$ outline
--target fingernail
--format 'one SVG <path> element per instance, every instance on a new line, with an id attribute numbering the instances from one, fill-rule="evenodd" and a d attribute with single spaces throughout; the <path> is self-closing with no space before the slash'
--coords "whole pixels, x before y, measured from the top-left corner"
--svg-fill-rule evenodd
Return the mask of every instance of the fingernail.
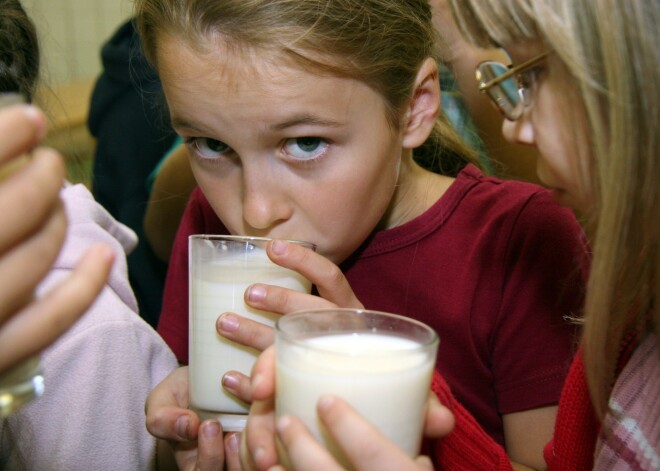
<path id="1" fill-rule="evenodd" d="M 209 438 L 213 438 L 217 437 L 220 433 L 220 427 L 218 421 L 205 421 L 202 426 L 202 432 L 205 437 Z"/>
<path id="2" fill-rule="evenodd" d="M 101 257 L 105 258 L 107 260 L 113 260 L 115 257 L 115 251 L 109 246 L 105 244 L 97 244 L 94 249 L 95 250 L 96 250 L 98 255 Z"/>
<path id="3" fill-rule="evenodd" d="M 276 426 L 278 432 L 283 432 L 288 428 L 291 423 L 291 418 L 285 415 L 277 419 Z"/>
<path id="4" fill-rule="evenodd" d="M 229 448 L 231 451 L 238 452 L 239 448 L 239 434 L 235 433 L 231 433 L 227 438 L 227 444 Z"/>
<path id="5" fill-rule="evenodd" d="M 175 428 L 177 435 L 182 438 L 187 440 L 189 435 L 188 431 L 190 422 L 189 416 L 184 415 L 179 417 L 176 421 Z"/>
<path id="6" fill-rule="evenodd" d="M 323 395 L 319 400 L 317 406 L 319 410 L 327 410 L 331 408 L 335 403 L 335 398 L 332 396 L 327 395 Z"/>
<path id="7" fill-rule="evenodd" d="M 219 330 L 227 332 L 234 332 L 238 330 L 239 326 L 238 318 L 231 314 L 226 313 L 221 316 L 218 320 Z"/>
<path id="8" fill-rule="evenodd" d="M 279 255 L 283 255 L 286 251 L 287 247 L 287 243 L 281 240 L 274 240 L 271 245 L 271 249 L 274 254 Z"/>
<path id="9" fill-rule="evenodd" d="M 240 384 L 239 380 L 229 372 L 222 377 L 222 385 L 226 388 L 232 390 L 237 390 Z"/>
<path id="10" fill-rule="evenodd" d="M 247 291 L 247 299 L 254 302 L 263 301 L 266 296 L 266 288 L 262 285 L 256 284 L 250 286 Z"/>

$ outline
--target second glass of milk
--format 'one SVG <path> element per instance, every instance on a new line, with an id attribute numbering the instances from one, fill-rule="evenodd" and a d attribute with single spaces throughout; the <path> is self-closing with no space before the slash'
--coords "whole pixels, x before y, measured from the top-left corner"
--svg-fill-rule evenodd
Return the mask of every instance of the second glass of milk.
<path id="1" fill-rule="evenodd" d="M 223 312 L 233 312 L 256 321 L 272 326 L 279 315 L 253 309 L 245 304 L 244 297 L 247 286 L 256 283 L 275 285 L 303 292 L 311 292 L 311 283 L 297 272 L 278 266 L 267 257 L 265 246 L 270 239 L 237 236 L 199 235 L 189 236 L 189 370 L 190 406 L 204 419 L 214 417 L 219 419 L 225 431 L 240 431 L 244 426 L 249 406 L 225 391 L 221 385 L 221 378 L 228 371 L 233 370 L 249 375 L 259 352 L 221 337 L 216 330 L 216 320 Z M 314 250 L 314 244 L 296 241 L 289 241 L 307 246 Z"/>
<path id="2" fill-rule="evenodd" d="M 394 314 L 367 310 L 334 308 L 295 312 L 279 318 L 276 324 L 276 384 L 275 405 L 277 417 L 290 414 L 299 417 L 316 437 L 347 470 L 352 467 L 330 435 L 325 432 L 316 414 L 316 405 L 322 395 L 331 394 L 341 397 L 402 450 L 414 458 L 420 451 L 427 398 L 434 368 L 439 339 L 434 330 L 421 322 Z M 286 453 L 279 449 L 280 461 L 287 463 Z"/>

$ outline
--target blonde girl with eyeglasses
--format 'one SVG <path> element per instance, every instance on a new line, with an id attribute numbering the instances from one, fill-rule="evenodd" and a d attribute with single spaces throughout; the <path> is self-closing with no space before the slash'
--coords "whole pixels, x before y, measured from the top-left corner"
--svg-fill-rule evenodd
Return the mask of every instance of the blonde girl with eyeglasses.
<path id="1" fill-rule="evenodd" d="M 658 34 L 660 3 L 651 1 L 562 0 L 496 2 L 487 0 L 451 1 L 460 25 L 472 42 L 480 46 L 503 45 L 518 66 L 518 82 L 523 84 L 525 70 L 535 81 L 528 98 L 523 95 L 511 111 L 504 110 L 503 134 L 509 139 L 538 147 L 540 154 L 538 173 L 541 181 L 553 189 L 556 200 L 579 209 L 586 217 L 594 254 L 587 292 L 581 354 L 576 359 L 563 392 L 553 441 L 545 450 L 550 469 L 660 469 L 660 353 L 657 342 L 660 326 L 658 303 L 660 296 L 660 222 L 660 160 L 658 138 L 660 123 L 660 43 Z M 487 78 L 481 78 L 481 88 L 493 98 Z"/>

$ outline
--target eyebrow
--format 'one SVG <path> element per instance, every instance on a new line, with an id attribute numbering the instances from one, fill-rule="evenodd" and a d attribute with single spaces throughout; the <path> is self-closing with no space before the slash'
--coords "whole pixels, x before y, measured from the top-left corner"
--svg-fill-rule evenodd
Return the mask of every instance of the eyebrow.
<path id="1" fill-rule="evenodd" d="M 173 117 L 171 120 L 171 124 L 172 128 L 183 128 L 190 129 L 197 132 L 202 133 L 205 131 L 201 129 L 185 120 L 185 119 L 177 117 Z"/>
<path id="2" fill-rule="evenodd" d="M 281 131 L 288 128 L 301 125 L 309 125 L 333 127 L 337 128 L 342 126 L 346 123 L 328 119 L 323 119 L 313 115 L 307 114 L 303 114 L 278 123 L 275 123 L 269 126 L 270 131 Z M 185 128 L 202 134 L 208 132 L 182 118 L 174 117 L 171 122 L 173 128 Z"/>
<path id="3" fill-rule="evenodd" d="M 280 131 L 292 127 L 300 125 L 313 125 L 320 126 L 339 127 L 344 125 L 344 123 L 332 120 L 324 119 L 308 114 L 303 114 L 279 123 L 272 124 L 269 129 L 276 131 Z"/>

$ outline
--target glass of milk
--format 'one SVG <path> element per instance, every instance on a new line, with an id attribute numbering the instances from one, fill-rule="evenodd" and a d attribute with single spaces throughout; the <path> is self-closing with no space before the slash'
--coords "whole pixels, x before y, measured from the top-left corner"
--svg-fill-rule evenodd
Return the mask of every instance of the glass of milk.
<path id="1" fill-rule="evenodd" d="M 221 385 L 221 377 L 231 369 L 249 375 L 259 352 L 226 339 L 216 332 L 216 321 L 223 312 L 233 312 L 253 320 L 272 326 L 279 315 L 249 308 L 244 301 L 245 288 L 254 283 L 261 283 L 279 286 L 303 292 L 311 292 L 311 283 L 297 272 L 278 266 L 267 257 L 265 246 L 270 239 L 250 237 L 214 235 L 190 235 L 189 240 L 189 383 L 190 405 L 203 419 L 216 418 L 221 422 L 224 431 L 239 431 L 244 428 L 249 406 L 224 390 Z M 306 246 L 313 250 L 315 245 L 298 241 L 288 241 Z"/>
<path id="2" fill-rule="evenodd" d="M 330 394 L 343 398 L 386 436 L 412 457 L 417 455 L 420 450 L 427 401 L 439 340 L 435 331 L 423 323 L 402 316 L 376 311 L 337 308 L 294 312 L 282 317 L 276 322 L 276 416 L 294 415 L 300 418 L 321 443 L 327 447 L 344 467 L 350 470 L 350 465 L 331 438 L 322 428 L 316 414 L 316 405 L 321 395 Z M 286 464 L 287 458 L 282 452 L 281 459 Z"/>

